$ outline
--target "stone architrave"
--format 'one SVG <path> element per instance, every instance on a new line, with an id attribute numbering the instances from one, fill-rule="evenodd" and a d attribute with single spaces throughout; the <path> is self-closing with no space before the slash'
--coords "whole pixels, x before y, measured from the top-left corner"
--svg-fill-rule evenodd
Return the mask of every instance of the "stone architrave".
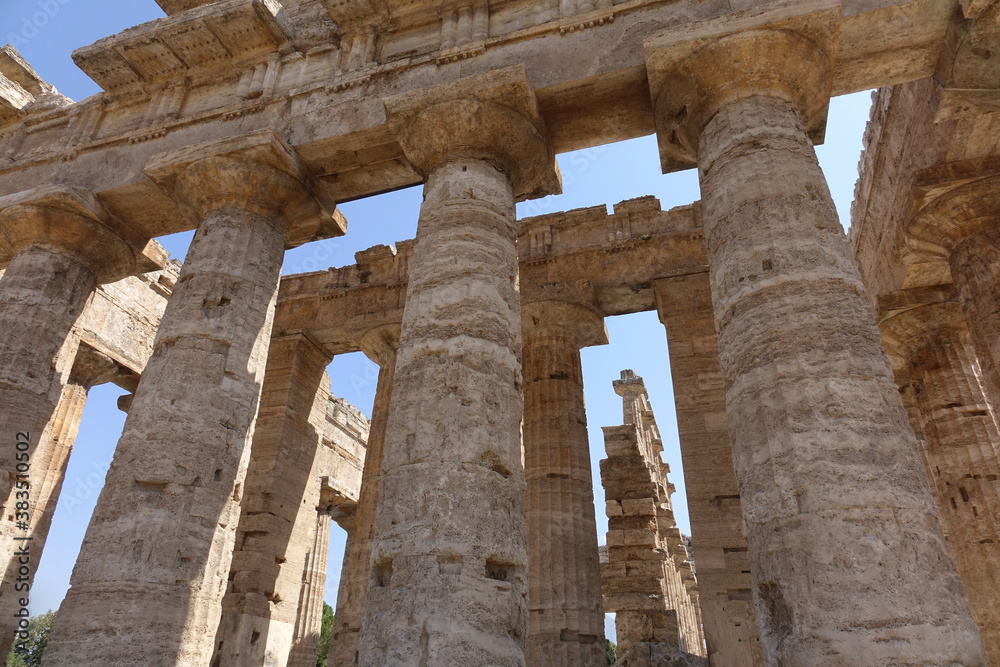
<path id="1" fill-rule="evenodd" d="M 713 318 L 710 283 L 708 273 L 695 273 L 654 282 L 658 315 L 666 331 L 681 453 L 684 465 L 688 511 L 690 515 L 694 558 L 697 568 L 700 608 L 709 659 L 715 664 L 737 667 L 752 667 L 764 664 L 752 601 L 746 539 L 742 531 L 742 514 L 726 410 L 725 382 L 719 366 L 718 339 Z"/>
<path id="2" fill-rule="evenodd" d="M 935 301 L 886 313 L 880 323 L 890 354 L 896 353 L 904 366 L 902 375 L 909 378 L 918 409 L 925 464 L 937 502 L 948 544 L 956 562 L 990 664 L 1000 663 L 1000 539 L 1000 439 L 994 417 L 981 387 L 978 364 L 960 306 L 953 300 Z"/>
<path id="3" fill-rule="evenodd" d="M 553 667 L 598 667 L 606 664 L 600 569 L 591 462 L 587 426 L 580 349 L 609 342 L 602 315 L 582 303 L 593 302 L 592 288 L 587 284 L 581 301 L 547 300 L 522 305 L 524 400 L 523 442 L 525 462 L 528 565 L 528 627 L 526 655 L 528 665 L 549 665 Z M 576 295 L 551 295 L 565 299 Z"/>
<path id="4" fill-rule="evenodd" d="M 523 472 L 520 426 L 523 404 L 521 389 L 521 331 L 514 202 L 558 191 L 561 181 L 525 68 L 516 66 L 385 100 L 388 117 L 409 162 L 427 179 L 410 270 L 382 462 L 372 558 L 373 568 L 362 628 L 359 662 L 362 667 L 498 665 L 523 665 L 527 617 L 527 575 Z"/>
<path id="5" fill-rule="evenodd" d="M 359 640 L 371 573 L 371 561 L 376 511 L 379 501 L 379 474 L 382 462 L 386 428 L 390 406 L 400 331 L 399 325 L 385 325 L 365 333 L 361 338 L 360 344 L 367 357 L 379 365 L 379 371 L 364 469 L 353 531 L 347 544 L 342 574 L 342 583 L 338 594 L 334 629 L 328 653 L 328 664 L 332 667 L 353 667 L 358 664 Z"/>
<path id="6" fill-rule="evenodd" d="M 336 220 L 332 203 L 322 196 L 298 155 L 272 131 L 266 131 L 187 148 L 151 158 L 145 172 L 201 221 L 154 341 L 154 350 L 140 381 L 110 468 L 45 655 L 45 665 L 100 665 L 123 664 L 168 665 L 209 663 L 231 563 L 243 489 L 269 345 L 273 313 L 284 249 L 297 230 L 315 228 Z"/>
<path id="7" fill-rule="evenodd" d="M 915 438 L 897 390 L 862 282 L 812 146 L 823 133 L 841 5 L 822 1 L 780 2 L 727 17 L 667 30 L 646 40 L 647 65 L 664 168 L 697 162 L 703 198 L 703 211 L 721 368 L 726 379 L 728 415 L 747 537 L 757 623 L 767 663 L 807 664 L 863 658 L 873 664 L 986 664 L 978 634 L 945 541 Z M 913 568 L 913 561 L 937 564 L 930 568 Z"/>
<path id="8" fill-rule="evenodd" d="M 126 226 L 112 216 L 92 193 L 80 189 L 46 185 L 0 199 L 0 332 L 0 471 L 0 576 L 0 607 L 4 619 L 13 618 L 23 594 L 16 593 L 14 585 L 20 565 L 14 555 L 36 528 L 45 479 L 68 426 L 79 418 L 60 413 L 59 405 L 72 412 L 66 391 L 79 340 L 71 332 L 98 284 L 113 282 L 133 273 L 155 270 L 158 257 L 150 246 L 150 256 L 145 255 L 146 240 L 128 232 Z M 0 623 L 0 648 L 9 649 L 13 637 L 5 620 Z M 27 567 L 32 576 L 39 566 L 41 543 L 35 542 Z"/>
<path id="9" fill-rule="evenodd" d="M 292 646 L 299 607 L 303 565 L 313 550 L 322 456 L 322 436 L 331 384 L 325 370 L 332 357 L 304 335 L 273 337 L 270 345 L 236 538 L 227 592 L 222 601 L 222 618 L 216 633 L 213 664 L 257 666 L 286 663 Z"/>

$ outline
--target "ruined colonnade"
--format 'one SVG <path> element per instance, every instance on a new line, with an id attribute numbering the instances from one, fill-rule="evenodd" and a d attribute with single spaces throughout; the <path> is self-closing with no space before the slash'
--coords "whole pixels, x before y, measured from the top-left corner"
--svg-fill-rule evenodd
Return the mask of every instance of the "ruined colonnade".
<path id="1" fill-rule="evenodd" d="M 974 45 L 995 40 L 997 7 L 922 0 L 921 9 L 816 1 L 706 7 L 694 2 L 544 3 L 528 14 L 500 1 L 413 8 L 392 0 L 164 2 L 168 17 L 77 51 L 75 61 L 105 89 L 104 98 L 71 105 L 5 50 L 0 179 L 0 321 L 21 332 L 0 342 L 3 462 L 17 471 L 11 438 L 24 431 L 33 460 L 31 488 L 54 495 L 85 387 L 112 378 L 133 390 L 125 426 L 46 652 L 46 664 L 297 664 L 309 664 L 315 648 L 330 521 L 349 530 L 332 663 L 339 665 L 601 664 L 602 613 L 614 604 L 627 637 L 622 663 L 772 665 L 848 661 L 982 665 L 998 649 L 989 588 L 968 592 L 978 574 L 995 565 L 997 442 L 992 407 L 1000 393 L 993 331 L 995 180 L 990 154 L 969 157 L 961 170 L 925 153 L 919 206 L 906 206 L 864 167 L 887 164 L 866 153 L 858 201 L 893 202 L 880 236 L 844 235 L 812 144 L 822 139 L 831 95 L 936 76 L 934 121 L 962 125 L 969 86 L 998 88 Z M 690 499 L 697 586 L 673 518 L 654 425 L 633 377 L 622 377 L 626 426 L 608 430 L 606 472 L 624 474 L 622 486 L 608 485 L 608 564 L 599 564 L 578 350 L 606 342 L 603 317 L 656 309 L 666 329 Z M 561 191 L 556 153 L 656 131 L 664 172 L 698 168 L 702 202 L 664 213 L 652 198 L 517 222 L 515 203 Z M 151 238 L 187 228 L 197 232 L 140 363 L 87 364 L 85 313 L 107 286 L 125 277 L 162 275 L 165 258 Z M 278 279 L 285 249 L 347 232 L 336 202 L 418 183 L 425 189 L 415 241 L 359 253 L 355 267 Z M 325 367 L 337 353 L 364 350 L 381 368 L 370 432 L 356 429 L 334 464 L 324 457 L 330 405 Z M 0 605 L 14 609 L 12 545 L 30 529 L 43 538 L 48 514 L 21 528 L 15 475 L 8 480 L 0 542 L 6 547 Z M 558 47 L 568 65 L 557 72 L 546 64 Z M 126 157 L 94 169 L 123 144 Z M 891 17 L 897 29 L 887 41 L 879 28 Z M 964 37 L 952 51 L 942 46 L 955 31 Z M 947 273 L 956 296 L 936 286 Z"/>

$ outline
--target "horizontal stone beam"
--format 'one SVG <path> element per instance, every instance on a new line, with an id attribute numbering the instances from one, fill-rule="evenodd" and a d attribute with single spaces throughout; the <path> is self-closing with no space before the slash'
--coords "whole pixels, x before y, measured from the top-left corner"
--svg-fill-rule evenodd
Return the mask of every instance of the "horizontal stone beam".
<path id="1" fill-rule="evenodd" d="M 216 63 L 170 31 L 200 25 L 194 18 L 227 10 L 249 12 L 248 6 L 268 8 L 278 22 L 285 9 L 274 11 L 274 0 L 224 0 L 133 29 L 76 53 L 87 69 L 114 90 L 47 116 L 43 129 L 35 127 L 29 143 L 0 133 L 0 156 L 9 155 L 10 163 L 0 162 L 0 194 L 27 189 L 58 172 L 61 180 L 95 191 L 116 214 L 156 236 L 191 229 L 169 199 L 142 175 L 142 166 L 153 154 L 272 126 L 279 115 L 286 139 L 341 202 L 422 182 L 389 129 L 382 99 L 517 64 L 525 65 L 556 153 L 652 134 L 654 129 L 643 48 L 643 37 L 680 23 L 719 17 L 763 3 L 747 2 L 632 0 L 615 5 L 611 16 L 567 29 L 567 20 L 546 9 L 547 3 L 513 2 L 489 15 L 489 34 L 475 50 L 458 54 L 458 63 L 443 62 L 440 55 L 462 46 L 443 48 L 436 22 L 381 35 L 375 42 L 345 33 L 339 41 L 283 55 L 277 43 L 241 60 L 227 54 Z M 930 76 L 955 9 L 949 0 L 921 0 L 895 3 L 854 0 L 844 4 L 837 37 L 833 95 Z M 382 50 L 376 57 L 371 54 L 372 43 Z"/>
<path id="2" fill-rule="evenodd" d="M 707 262 L 698 204 L 663 211 L 657 198 L 645 197 L 618 203 L 611 214 L 602 206 L 524 219 L 517 225 L 522 306 L 543 301 L 571 300 L 579 285 L 587 284 L 588 302 L 603 317 L 653 310 L 657 307 L 653 284 L 658 279 L 707 272 Z M 358 264 L 326 271 L 284 277 L 281 282 L 274 326 L 275 336 L 303 332 L 333 355 L 361 350 L 360 338 L 372 329 L 401 322 L 406 295 L 412 240 L 398 244 L 395 250 L 380 245 L 357 254 Z"/>

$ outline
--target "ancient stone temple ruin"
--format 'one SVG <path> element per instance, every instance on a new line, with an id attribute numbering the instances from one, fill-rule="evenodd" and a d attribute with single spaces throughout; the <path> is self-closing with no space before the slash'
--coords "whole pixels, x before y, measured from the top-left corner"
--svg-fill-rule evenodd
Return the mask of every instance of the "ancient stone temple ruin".
<path id="1" fill-rule="evenodd" d="M 40 556 L 89 388 L 110 381 L 126 389 L 127 419 L 45 654 L 45 665 L 309 665 L 315 661 L 331 521 L 349 531 L 329 664 L 343 666 L 603 665 L 603 614 L 617 611 L 622 665 L 1000 665 L 1000 305 L 1000 1 L 985 0 L 157 0 L 167 16 L 77 50 L 73 59 L 104 91 L 77 104 L 61 95 L 9 46 L 0 53 L 0 474 L 0 628 L 6 648 L 17 630 L 19 547 L 28 538 Z M 607 429 L 602 473 L 609 520 L 605 563 L 598 548 L 580 350 L 608 342 L 605 317 L 655 310 L 664 326 L 673 383 L 692 534 L 689 551 L 675 525 L 661 440 L 639 377 L 623 374 L 624 425 Z M 698 168 L 701 201 L 665 212 L 653 197 L 517 221 L 514 203 L 561 191 L 556 154 L 656 134 L 663 173 Z M 280 278 L 284 250 L 348 233 L 338 204 L 421 183 L 425 192 L 415 239 L 359 252 L 353 266 Z M 877 88 L 847 237 L 813 150 L 824 137 L 830 98 Z M 381 368 L 371 421 L 331 395 L 326 368 L 334 356 L 360 350 Z M 154 238 L 196 229 L 183 266 L 171 262 Z"/>

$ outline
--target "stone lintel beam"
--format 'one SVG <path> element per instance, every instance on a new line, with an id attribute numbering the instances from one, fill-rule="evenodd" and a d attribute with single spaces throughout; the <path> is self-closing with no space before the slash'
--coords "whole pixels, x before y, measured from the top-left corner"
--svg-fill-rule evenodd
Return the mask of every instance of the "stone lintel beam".
<path id="1" fill-rule="evenodd" d="M 909 357 L 931 338 L 940 337 L 942 333 L 950 331 L 963 332 L 967 330 L 961 306 L 957 299 L 940 301 L 928 300 L 909 308 L 895 310 L 880 318 L 879 325 L 882 335 L 883 343 L 895 369 L 900 363 L 899 370 L 905 372 L 908 364 L 912 361 Z"/>
<path id="2" fill-rule="evenodd" d="M 396 135 L 409 162 L 425 177 L 446 163 L 461 159 L 471 159 L 488 163 L 506 175 L 513 184 L 515 199 L 519 201 L 561 193 L 562 184 L 554 152 L 548 140 L 544 122 L 525 65 L 506 68 L 386 99 L 384 103 L 390 127 Z"/>
<path id="3" fill-rule="evenodd" d="M 347 26 L 357 24 L 369 24 L 384 23 L 389 19 L 390 11 L 386 0 L 321 0 L 331 18 L 340 26 Z"/>
<path id="4" fill-rule="evenodd" d="M 33 101 L 33 97 L 21 86 L 15 81 L 11 80 L 0 72 L 0 127 L 12 124 L 27 115 L 26 107 Z"/>
<path id="5" fill-rule="evenodd" d="M 965 18 L 956 17 L 943 41 L 942 52 L 934 78 L 941 88 L 934 122 L 942 122 L 1000 111 L 1000 71 L 991 57 L 1000 50 L 1000 4 L 993 0 L 961 0 Z"/>
<path id="6" fill-rule="evenodd" d="M 174 9 L 191 9 L 168 17 L 137 26 L 74 51 L 73 59 L 77 66 L 108 93 L 127 93 L 136 87 L 143 88 L 148 84 L 180 78 L 193 69 L 238 62 L 276 52 L 289 52 L 293 31 L 282 5 L 276 0 L 223 0 L 209 3 L 183 2 L 170 3 Z"/>
<path id="7" fill-rule="evenodd" d="M 930 263 L 948 263 L 954 249 L 965 240 L 995 226 L 1000 217 L 1000 174 L 974 180 L 954 188 L 929 201 L 913 215 L 907 224 L 903 243 L 898 252 L 898 261 L 905 264 Z"/>
<path id="8" fill-rule="evenodd" d="M 644 43 L 663 173 L 697 166 L 698 141 L 704 126 L 725 106 L 750 96 L 762 95 L 783 100 L 799 111 L 806 121 L 809 136 L 814 144 L 822 143 L 833 80 L 833 67 L 842 5 L 835 0 L 782 1 L 720 18 L 671 29 L 647 37 Z"/>
<path id="9" fill-rule="evenodd" d="M 601 206 L 524 219 L 518 223 L 518 242 L 522 304 L 550 300 L 554 291 L 576 283 L 591 283 L 594 300 L 585 302 L 604 317 L 656 309 L 653 280 L 707 272 L 707 261 L 697 204 L 664 211 L 655 197 L 644 197 L 615 204 L 613 215 Z M 372 328 L 401 321 L 406 295 L 412 240 L 397 242 L 395 254 L 389 246 L 379 246 L 356 253 L 356 265 L 282 278 L 275 320 L 275 333 L 307 332 L 332 355 L 359 351 L 359 338 Z"/>
<path id="10" fill-rule="evenodd" d="M 286 223 L 286 248 L 293 248 L 311 241 L 343 235 L 348 224 L 324 186 L 316 180 L 293 148 L 275 132 L 269 129 L 217 141 L 203 143 L 152 157 L 144 170 L 149 178 L 177 200 L 182 210 L 194 220 L 200 219 L 206 211 L 232 202 L 241 207 L 259 207 L 278 211 Z M 261 179 L 284 181 L 289 186 L 280 188 L 282 200 L 262 199 Z M 241 170 L 247 177 L 236 177 Z"/>
<path id="11" fill-rule="evenodd" d="M 93 193 L 78 188 L 50 185 L 43 185 L 33 189 L 0 198 L 0 267 L 6 267 L 15 255 L 30 248 L 43 248 L 74 258 L 96 274 L 99 283 L 114 282 L 132 274 L 149 272 L 163 267 L 168 257 L 160 245 L 144 238 L 109 213 Z"/>

